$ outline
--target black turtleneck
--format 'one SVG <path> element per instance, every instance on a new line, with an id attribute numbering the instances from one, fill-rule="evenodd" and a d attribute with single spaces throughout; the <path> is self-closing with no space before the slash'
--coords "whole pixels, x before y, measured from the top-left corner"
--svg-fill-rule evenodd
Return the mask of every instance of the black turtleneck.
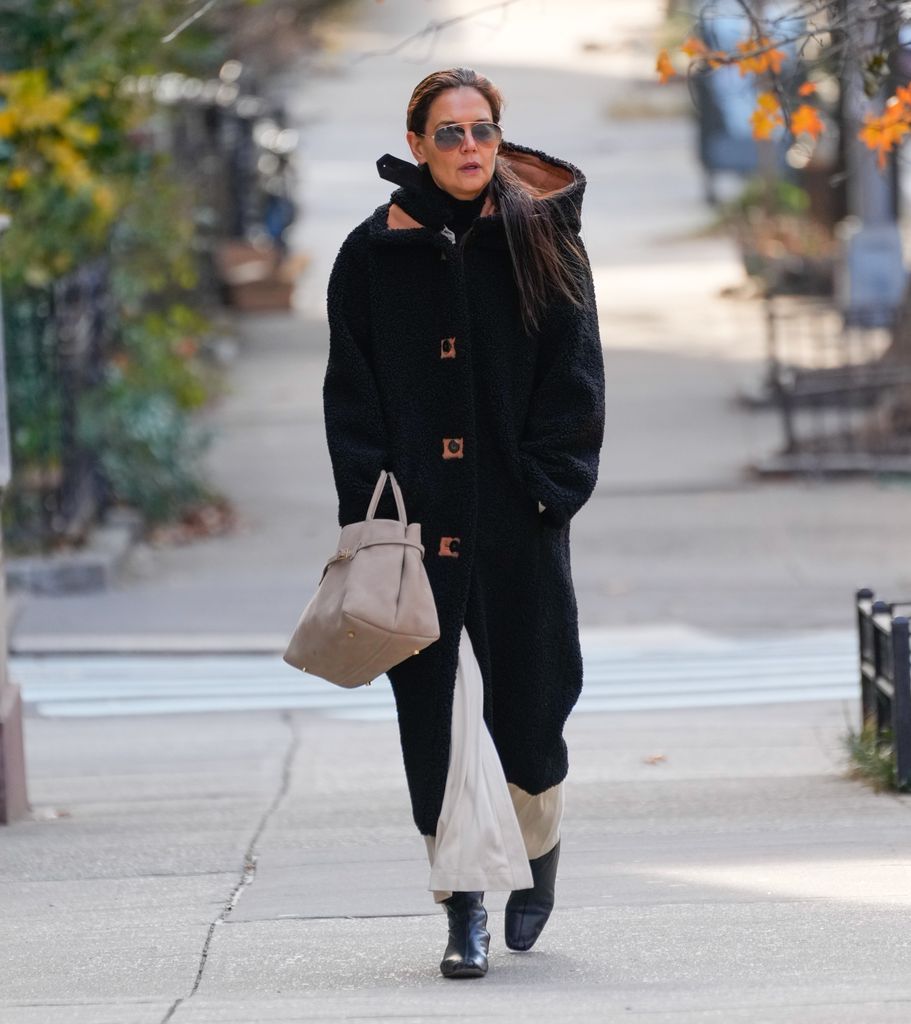
<path id="1" fill-rule="evenodd" d="M 459 240 L 479 215 L 488 191 L 487 184 L 475 198 L 467 200 L 458 199 L 442 188 L 435 182 L 426 163 L 421 166 L 426 191 L 435 196 L 452 211 L 451 215 L 447 220 L 447 225 Z"/>

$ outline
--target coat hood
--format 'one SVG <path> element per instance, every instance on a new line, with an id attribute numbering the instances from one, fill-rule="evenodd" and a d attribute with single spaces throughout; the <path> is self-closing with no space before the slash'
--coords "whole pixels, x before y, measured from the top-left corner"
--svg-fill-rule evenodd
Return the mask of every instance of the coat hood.
<path id="1" fill-rule="evenodd" d="M 504 141 L 500 146 L 497 162 L 511 169 L 529 194 L 544 203 L 553 217 L 577 233 L 581 230 L 581 209 L 586 179 L 580 169 L 568 162 L 527 147 Z M 376 162 L 380 176 L 401 186 L 391 194 L 389 205 L 380 208 L 385 214 L 385 222 L 376 226 L 393 231 L 426 228 L 438 233 L 443 229 L 452 215 L 452 207 L 442 198 L 424 186 L 429 179 L 429 169 L 387 154 Z M 503 234 L 503 218 L 497 209 L 492 196 L 488 195 L 472 230 L 479 235 Z"/>

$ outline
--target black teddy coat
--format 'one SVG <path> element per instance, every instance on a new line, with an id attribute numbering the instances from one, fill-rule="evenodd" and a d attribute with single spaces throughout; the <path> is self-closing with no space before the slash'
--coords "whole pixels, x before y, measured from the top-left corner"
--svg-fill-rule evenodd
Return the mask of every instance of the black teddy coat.
<path id="1" fill-rule="evenodd" d="M 535 795 L 563 780 L 569 767 L 562 728 L 582 688 L 582 664 L 570 556 L 570 520 L 590 497 L 596 484 L 604 429 L 604 368 L 590 267 L 584 271 L 586 302 L 581 308 L 555 298 L 536 333 L 524 332 L 503 221 L 490 201 L 457 245 L 443 231 L 450 212 L 439 198 L 413 187 L 401 187 L 345 238 L 327 287 L 330 345 L 323 392 L 326 433 L 339 502 L 339 526 L 364 519 L 380 470 L 392 470 L 401 486 L 409 521 L 421 523 L 424 563 L 437 604 L 441 638 L 390 670 L 414 820 L 421 834 L 435 834 L 448 770 L 452 705 L 461 629 L 465 625 L 484 677 L 484 713 L 508 781 Z M 572 164 L 505 141 L 498 153 L 546 203 L 550 215 L 566 219 L 578 233 L 585 178 Z M 398 518 L 388 483 L 376 517 Z"/>

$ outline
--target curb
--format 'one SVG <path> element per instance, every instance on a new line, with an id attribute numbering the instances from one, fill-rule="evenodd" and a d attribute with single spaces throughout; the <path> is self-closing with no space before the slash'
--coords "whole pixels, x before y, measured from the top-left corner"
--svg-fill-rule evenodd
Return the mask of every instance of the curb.
<path id="1" fill-rule="evenodd" d="M 78 550 L 42 555 L 11 556 L 5 559 L 6 582 L 10 592 L 23 591 L 38 594 L 51 595 L 90 592 L 106 589 L 115 581 L 134 542 L 142 531 L 143 521 L 139 513 L 129 509 L 116 509 L 109 512 L 103 523 L 92 529 L 84 546 Z"/>

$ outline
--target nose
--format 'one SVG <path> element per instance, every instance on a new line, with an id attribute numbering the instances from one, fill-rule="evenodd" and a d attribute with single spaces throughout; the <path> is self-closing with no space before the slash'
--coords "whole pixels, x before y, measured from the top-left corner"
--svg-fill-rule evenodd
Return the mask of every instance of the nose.
<path id="1" fill-rule="evenodd" d="M 463 152 L 470 152 L 476 150 L 477 146 L 472 133 L 471 125 L 464 125 L 464 135 L 461 150 Z"/>

